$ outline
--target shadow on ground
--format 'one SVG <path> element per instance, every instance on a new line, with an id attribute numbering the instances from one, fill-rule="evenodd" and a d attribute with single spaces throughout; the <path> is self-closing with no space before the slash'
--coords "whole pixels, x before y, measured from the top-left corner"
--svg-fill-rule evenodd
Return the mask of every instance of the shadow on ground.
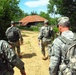
<path id="1" fill-rule="evenodd" d="M 22 54 L 22 58 L 31 58 L 37 55 L 35 54 L 37 53 L 31 53 L 29 54 Z"/>
<path id="2" fill-rule="evenodd" d="M 22 37 L 30 37 L 28 35 L 22 34 Z"/>

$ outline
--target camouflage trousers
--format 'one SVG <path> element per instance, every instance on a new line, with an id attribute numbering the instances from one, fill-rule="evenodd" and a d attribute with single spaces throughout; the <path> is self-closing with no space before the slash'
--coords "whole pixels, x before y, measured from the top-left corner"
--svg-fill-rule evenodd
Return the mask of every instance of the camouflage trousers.
<path id="1" fill-rule="evenodd" d="M 50 49 L 51 45 L 51 41 L 44 41 L 46 42 L 41 41 L 41 51 L 44 56 L 45 56 L 45 52 L 46 54 L 45 49 L 47 47 L 48 56 L 50 56 L 50 51 L 51 47 Z"/>
<path id="2" fill-rule="evenodd" d="M 12 71 L 8 71 L 7 69 L 4 71 L 0 71 L 0 75 L 14 75 L 14 71 L 10 72 Z"/>
<path id="3" fill-rule="evenodd" d="M 15 52 L 15 54 L 17 50 L 17 54 L 20 55 L 20 41 L 19 40 L 16 42 L 11 44 L 12 46 L 12 48 Z"/>

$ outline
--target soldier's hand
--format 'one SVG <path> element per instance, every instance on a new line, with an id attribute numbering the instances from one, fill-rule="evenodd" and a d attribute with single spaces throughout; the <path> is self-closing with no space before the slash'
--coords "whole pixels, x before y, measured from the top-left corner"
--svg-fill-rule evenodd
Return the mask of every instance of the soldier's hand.
<path id="1" fill-rule="evenodd" d="M 21 75 L 26 75 L 26 72 L 24 71 L 20 71 L 21 73 Z"/>
<path id="2" fill-rule="evenodd" d="M 40 40 L 38 40 L 38 45 L 40 45 Z"/>
<path id="3" fill-rule="evenodd" d="M 22 46 L 23 42 L 22 40 L 20 44 L 21 44 Z"/>
<path id="4" fill-rule="evenodd" d="M 38 45 L 40 45 L 40 42 L 38 42 Z"/>

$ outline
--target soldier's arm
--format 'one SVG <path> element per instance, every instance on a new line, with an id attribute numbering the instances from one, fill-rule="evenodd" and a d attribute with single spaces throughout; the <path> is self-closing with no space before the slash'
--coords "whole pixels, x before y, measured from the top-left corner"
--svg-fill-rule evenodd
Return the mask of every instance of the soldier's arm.
<path id="1" fill-rule="evenodd" d="M 43 36 L 43 29 L 41 27 L 40 32 L 38 38 L 38 43 L 41 47 L 41 43 Z"/>
<path id="2" fill-rule="evenodd" d="M 9 27 L 6 31 L 5 33 L 6 37 L 8 33 L 10 28 L 12 27 Z"/>
<path id="3" fill-rule="evenodd" d="M 50 29 L 52 36 L 52 40 L 54 40 L 54 31 L 52 27 L 50 27 Z"/>
<path id="4" fill-rule="evenodd" d="M 59 48 L 58 43 L 56 39 L 53 43 L 51 56 L 50 59 L 50 65 L 49 69 L 50 75 L 57 75 L 59 66 L 60 60 L 60 52 L 61 54 L 60 47 Z"/>
<path id="5" fill-rule="evenodd" d="M 54 41 L 54 31 L 52 29 L 52 38 Z"/>
<path id="6" fill-rule="evenodd" d="M 18 31 L 20 39 L 20 43 L 23 44 L 23 38 L 20 30 L 18 28 Z"/>
<path id="7" fill-rule="evenodd" d="M 26 75 L 26 74 L 24 74 L 25 73 L 24 63 L 20 59 L 15 53 L 14 50 L 12 50 L 11 46 L 6 41 L 3 41 L 3 44 L 2 44 L 2 50 L 3 50 L 5 57 L 5 59 L 6 59 L 7 63 L 9 63 L 11 66 L 16 66 L 19 69 L 22 75 L 24 74 L 24 75 Z M 23 73 L 23 74 L 22 73 Z"/>
<path id="8" fill-rule="evenodd" d="M 42 40 L 43 36 L 43 28 L 41 28 L 40 31 L 38 38 L 40 40 Z"/>

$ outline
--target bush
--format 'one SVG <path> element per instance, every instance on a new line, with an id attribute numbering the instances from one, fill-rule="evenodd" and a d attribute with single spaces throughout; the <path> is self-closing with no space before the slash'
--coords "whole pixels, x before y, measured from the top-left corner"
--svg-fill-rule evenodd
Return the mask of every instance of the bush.
<path id="1" fill-rule="evenodd" d="M 57 27 L 52 28 L 54 29 L 54 33 L 57 33 L 59 31 Z"/>
<path id="2" fill-rule="evenodd" d="M 32 31 L 39 31 L 39 30 L 42 25 L 40 24 L 39 24 L 36 26 L 27 27 L 23 26 L 16 26 L 20 29 Z"/>
<path id="3" fill-rule="evenodd" d="M 21 26 L 19 26 L 17 27 L 24 30 L 35 31 L 39 31 L 42 25 L 40 24 L 36 25 L 38 26 L 31 26 L 30 28 Z M 59 32 L 57 27 L 55 26 L 53 27 L 54 35 L 58 32 Z"/>

